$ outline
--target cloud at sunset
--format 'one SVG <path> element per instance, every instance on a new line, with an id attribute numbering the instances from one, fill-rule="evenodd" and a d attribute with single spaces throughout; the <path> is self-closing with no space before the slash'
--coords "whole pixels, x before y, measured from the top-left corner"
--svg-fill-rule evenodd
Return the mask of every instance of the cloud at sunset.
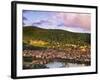
<path id="1" fill-rule="evenodd" d="M 26 10 L 28 11 L 23 11 L 23 17 L 27 18 L 27 20 L 23 20 L 23 21 L 25 24 L 26 25 L 34 25 L 42 28 L 51 29 L 60 29 L 67 30 L 75 32 L 80 32 L 84 33 L 82 32 L 86 33 L 84 32 L 90 33 L 91 31 L 91 14 L 81 13 L 71 13 L 67 12 L 69 13 L 65 12 L 67 13 L 63 12 L 58 12 L 46 11 L 48 12 L 44 11 L 32 11 L 28 10 L 30 11 Z"/>
<path id="2" fill-rule="evenodd" d="M 71 13 L 58 13 L 57 15 L 57 19 L 58 18 L 62 19 L 64 23 L 66 26 L 75 27 L 81 27 L 85 29 L 90 30 L 91 26 L 91 18 L 90 14 L 85 14 Z"/>

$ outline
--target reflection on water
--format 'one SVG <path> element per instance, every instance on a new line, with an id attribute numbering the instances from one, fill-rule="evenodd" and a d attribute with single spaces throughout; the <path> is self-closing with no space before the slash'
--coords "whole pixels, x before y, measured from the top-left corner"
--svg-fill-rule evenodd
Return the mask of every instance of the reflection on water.
<path id="1" fill-rule="evenodd" d="M 50 62 L 46 64 L 34 64 L 28 63 L 24 63 L 23 68 L 24 69 L 38 69 L 51 68 L 64 68 L 75 67 L 79 67 L 86 66 L 86 64 L 73 63 L 69 62 L 66 62 L 62 61 L 64 62 L 60 61 L 52 61 L 54 62 Z"/>
<path id="2" fill-rule="evenodd" d="M 49 62 L 51 63 L 46 64 L 46 67 L 51 68 L 56 68 L 69 67 L 77 67 L 80 66 L 78 67 L 85 66 L 85 64 L 81 64 L 73 63 L 67 63 L 55 61 L 53 62 Z"/>
<path id="3" fill-rule="evenodd" d="M 66 67 L 78 67 L 85 66 L 85 64 L 81 64 L 73 63 L 68 63 L 67 62 Z"/>
<path id="4" fill-rule="evenodd" d="M 55 62 L 51 62 L 47 64 L 46 63 L 46 67 L 51 68 L 58 68 L 66 66 L 65 65 L 65 63 L 54 61 Z"/>

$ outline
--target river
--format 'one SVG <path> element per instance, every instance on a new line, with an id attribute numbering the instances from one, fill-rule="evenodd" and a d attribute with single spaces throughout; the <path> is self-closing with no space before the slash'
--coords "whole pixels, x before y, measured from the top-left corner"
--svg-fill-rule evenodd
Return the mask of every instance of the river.
<path id="1" fill-rule="evenodd" d="M 56 61 L 55 61 L 45 64 L 46 67 L 51 68 L 57 68 L 70 67 L 80 67 L 85 66 L 85 64 L 81 64 L 73 63 L 68 63 Z"/>

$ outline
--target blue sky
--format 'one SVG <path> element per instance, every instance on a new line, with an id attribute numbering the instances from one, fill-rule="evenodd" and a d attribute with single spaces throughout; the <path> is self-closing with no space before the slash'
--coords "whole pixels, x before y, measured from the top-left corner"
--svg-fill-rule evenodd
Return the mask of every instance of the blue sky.
<path id="1" fill-rule="evenodd" d="M 36 26 L 41 28 L 50 29 L 59 29 L 68 30 L 74 32 L 90 33 L 91 29 L 91 25 L 90 23 L 91 19 L 91 15 L 90 14 L 78 13 L 69 13 L 65 12 L 67 13 L 62 12 L 42 11 L 27 10 L 23 10 L 23 24 L 24 22 L 23 26 Z"/>

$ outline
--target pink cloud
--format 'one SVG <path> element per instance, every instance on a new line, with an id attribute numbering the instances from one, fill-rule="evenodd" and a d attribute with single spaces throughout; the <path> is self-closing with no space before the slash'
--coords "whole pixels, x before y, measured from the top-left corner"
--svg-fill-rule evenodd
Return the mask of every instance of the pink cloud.
<path id="1" fill-rule="evenodd" d="M 57 13 L 56 15 L 58 16 L 56 17 L 62 19 L 65 25 L 71 27 L 78 27 L 88 30 L 92 29 L 91 28 L 91 15 L 89 14 L 85 14 L 71 13 Z"/>

